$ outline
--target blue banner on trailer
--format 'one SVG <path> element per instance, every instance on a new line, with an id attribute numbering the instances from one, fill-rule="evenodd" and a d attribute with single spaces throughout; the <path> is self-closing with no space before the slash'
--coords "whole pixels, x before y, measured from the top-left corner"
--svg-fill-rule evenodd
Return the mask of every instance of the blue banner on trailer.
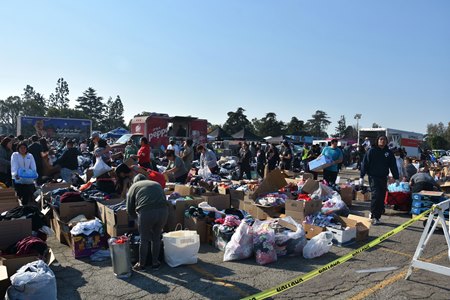
<path id="1" fill-rule="evenodd" d="M 18 116 L 17 135 L 21 135 L 28 137 L 35 135 L 39 137 L 60 138 L 68 137 L 69 138 L 86 139 L 90 137 L 92 126 L 92 121 L 85 119 L 56 118 L 44 117 L 40 117 Z"/>

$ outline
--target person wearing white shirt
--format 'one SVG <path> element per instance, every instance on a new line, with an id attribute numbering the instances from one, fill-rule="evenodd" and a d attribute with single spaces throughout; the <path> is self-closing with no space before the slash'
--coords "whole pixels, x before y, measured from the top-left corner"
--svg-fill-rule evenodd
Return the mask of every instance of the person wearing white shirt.
<path id="1" fill-rule="evenodd" d="M 199 163 L 200 161 L 200 166 L 201 168 L 208 167 L 212 174 L 218 174 L 219 170 L 216 156 L 212 150 L 208 149 L 202 145 L 198 145 L 200 146 L 197 146 L 197 151 L 201 153 Z"/>
<path id="2" fill-rule="evenodd" d="M 36 164 L 33 156 L 28 151 L 28 147 L 25 142 L 21 142 L 17 148 L 18 151 L 13 153 L 11 157 L 11 172 L 12 178 L 14 182 L 14 186 L 18 196 L 21 201 L 22 205 L 26 205 L 33 200 L 33 194 L 35 191 L 35 187 L 34 182 L 35 178 L 30 178 L 35 174 L 37 179 L 37 173 Z"/>
<path id="3" fill-rule="evenodd" d="M 176 144 L 175 140 L 170 140 L 168 147 L 167 145 L 167 150 L 172 150 L 174 151 L 176 156 L 181 156 L 179 155 L 180 153 L 180 147 Z"/>

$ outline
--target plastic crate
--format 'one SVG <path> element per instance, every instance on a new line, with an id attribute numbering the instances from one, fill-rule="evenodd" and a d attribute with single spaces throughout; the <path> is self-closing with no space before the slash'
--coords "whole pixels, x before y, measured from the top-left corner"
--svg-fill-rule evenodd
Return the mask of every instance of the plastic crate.
<path id="1" fill-rule="evenodd" d="M 437 196 L 423 195 L 418 193 L 414 193 L 412 196 L 413 201 L 414 200 L 427 201 L 431 201 L 434 203 L 438 203 L 444 200 L 446 198 L 442 196 Z"/>
<path id="2" fill-rule="evenodd" d="M 412 205 L 413 208 L 429 208 L 434 204 L 435 204 L 434 202 L 425 200 L 413 200 Z"/>

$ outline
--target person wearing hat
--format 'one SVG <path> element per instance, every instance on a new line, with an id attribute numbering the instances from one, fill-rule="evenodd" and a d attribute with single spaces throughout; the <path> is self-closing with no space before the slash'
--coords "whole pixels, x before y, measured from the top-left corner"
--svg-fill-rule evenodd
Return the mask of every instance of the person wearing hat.
<path id="1" fill-rule="evenodd" d="M 60 177 L 66 182 L 71 183 L 72 174 L 77 172 L 78 166 L 78 156 L 82 154 L 78 149 L 74 147 L 74 143 L 73 140 L 67 140 L 66 144 L 66 148 L 60 157 L 55 161 L 54 165 L 59 165 L 61 169 L 60 172 L 61 172 Z"/>
<path id="2" fill-rule="evenodd" d="M 369 182 L 372 195 L 371 204 L 371 212 L 369 216 L 372 220 L 373 225 L 379 224 L 381 216 L 384 212 L 384 201 L 387 188 L 387 183 L 389 171 L 390 170 L 394 179 L 395 179 L 397 184 L 399 184 L 399 175 L 394 155 L 391 150 L 387 147 L 387 137 L 384 135 L 377 137 L 376 146 L 371 147 L 364 157 L 361 165 L 360 178 L 360 184 L 362 185 L 364 177 L 367 174 L 369 178 Z"/>
<path id="3" fill-rule="evenodd" d="M 144 174 L 139 174 L 134 177 L 133 182 L 127 194 L 126 203 L 127 212 L 130 216 L 138 219 L 138 228 L 140 236 L 139 257 L 139 262 L 136 263 L 133 268 L 136 271 L 144 271 L 147 263 L 148 243 L 151 242 L 151 249 L 152 257 L 151 268 L 155 270 L 159 269 L 161 263 L 158 261 L 161 239 L 161 233 L 167 221 L 168 215 L 168 202 L 161 185 L 154 181 L 148 180 Z"/>
<path id="4" fill-rule="evenodd" d="M 14 152 L 11 156 L 11 176 L 14 182 L 14 187 L 20 200 L 21 200 L 22 205 L 26 205 L 33 200 L 33 194 L 35 190 L 35 186 L 34 181 L 37 177 L 37 173 L 36 164 L 33 155 L 28 152 L 28 145 L 24 142 L 20 142 L 17 147 L 17 152 Z M 31 176 L 34 174 L 36 176 Z"/>

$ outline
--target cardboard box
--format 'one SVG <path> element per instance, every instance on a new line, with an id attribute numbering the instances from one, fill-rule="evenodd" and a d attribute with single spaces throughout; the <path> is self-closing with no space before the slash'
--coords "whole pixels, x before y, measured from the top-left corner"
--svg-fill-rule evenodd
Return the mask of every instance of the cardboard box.
<path id="1" fill-rule="evenodd" d="M 182 196 L 187 196 L 194 195 L 194 191 L 193 187 L 185 185 L 175 185 L 174 190 L 174 192 L 176 192 L 180 194 Z"/>
<path id="2" fill-rule="evenodd" d="M 132 227 L 124 226 L 114 226 L 110 224 L 106 224 L 106 228 L 108 236 L 111 237 L 117 237 L 123 235 L 127 233 L 133 232 L 138 230 L 137 223 L 138 222 L 135 222 L 136 226 Z"/>
<path id="3" fill-rule="evenodd" d="M 259 196 L 267 194 L 272 192 L 276 192 L 281 188 L 286 187 L 287 183 L 284 176 L 279 169 L 274 169 L 274 170 L 267 174 L 267 175 L 255 191 L 249 193 L 244 197 L 246 198 L 256 200 Z"/>
<path id="4" fill-rule="evenodd" d="M 303 223 L 303 228 L 305 231 L 305 235 L 307 239 L 310 239 L 322 232 L 327 230 L 325 229 L 327 228 Z"/>
<path id="5" fill-rule="evenodd" d="M 285 214 L 292 217 L 295 220 L 300 223 L 302 223 L 307 215 L 313 214 L 321 211 L 322 205 L 322 200 L 313 200 L 309 201 L 299 200 L 293 200 L 287 199 L 285 206 Z"/>
<path id="6" fill-rule="evenodd" d="M 222 210 L 230 208 L 230 194 L 226 195 L 214 193 L 206 193 L 208 194 L 204 194 L 200 197 L 205 201 L 211 206 L 217 208 L 218 210 Z"/>
<path id="7" fill-rule="evenodd" d="M 17 199 L 15 200 L 9 199 L 11 200 L 5 201 L 0 201 L 0 213 L 10 210 L 20 205 Z"/>
<path id="8" fill-rule="evenodd" d="M 340 188 L 340 192 L 341 198 L 345 203 L 348 207 L 350 207 L 354 198 L 354 191 L 352 187 L 345 186 Z"/>
<path id="9" fill-rule="evenodd" d="M 185 210 L 192 206 L 196 206 L 200 203 L 204 201 L 203 198 L 194 197 L 192 200 L 176 201 L 174 205 L 171 201 L 168 208 L 169 212 L 168 219 L 164 228 L 166 232 L 174 231 L 178 224 L 182 227 L 184 226 L 184 222 L 185 216 L 184 217 Z"/>
<path id="10" fill-rule="evenodd" d="M 243 200 L 245 196 L 245 195 L 244 191 L 238 190 L 229 189 L 229 192 L 231 200 Z"/>
<path id="11" fill-rule="evenodd" d="M 71 243 L 72 253 L 75 259 L 76 258 L 88 257 L 99 250 L 106 248 L 107 242 L 106 236 L 102 236 L 99 232 L 94 232 L 88 236 L 85 235 L 71 236 Z"/>
<path id="12" fill-rule="evenodd" d="M 199 234 L 200 240 L 201 243 L 205 243 L 207 242 L 206 223 L 205 219 L 200 219 L 192 217 L 190 217 L 184 219 L 184 226 L 186 230 L 194 230 Z"/>
<path id="13" fill-rule="evenodd" d="M 355 200 L 358 201 L 371 201 L 371 192 L 367 192 L 363 194 L 361 191 L 357 191 L 356 193 Z"/>
<path id="14" fill-rule="evenodd" d="M 310 194 L 314 192 L 318 189 L 320 185 L 319 182 L 313 179 L 307 179 L 305 183 L 302 188 L 302 192 L 305 193 Z"/>
<path id="15" fill-rule="evenodd" d="M 350 213 L 347 217 L 348 219 L 353 220 L 357 222 L 356 227 L 356 241 L 362 241 L 367 240 L 369 236 L 369 232 L 372 224 L 371 219 L 351 214 Z"/>
<path id="16" fill-rule="evenodd" d="M 218 186 L 218 193 L 222 195 L 226 195 L 229 194 L 229 188 L 224 186 Z"/>
<path id="17" fill-rule="evenodd" d="M 56 218 L 52 218 L 50 221 L 51 229 L 55 232 L 55 236 L 56 238 L 60 243 L 69 245 L 70 243 L 70 229 L 67 224 Z"/>
<path id="18" fill-rule="evenodd" d="M 15 243 L 24 238 L 32 235 L 32 219 L 17 219 L 15 220 L 8 220 L 0 221 L 0 249 L 3 250 Z"/>
<path id="19" fill-rule="evenodd" d="M 93 219 L 96 214 L 96 204 L 93 202 L 82 201 L 78 202 L 73 202 L 61 203 L 59 209 L 59 213 L 55 208 L 53 209 L 54 217 L 56 213 L 56 218 L 62 221 L 67 222 L 73 218 L 81 214 L 85 215 L 86 219 Z"/>
<path id="20" fill-rule="evenodd" d="M 311 171 L 317 171 L 322 170 L 332 165 L 332 163 L 327 157 L 322 155 L 322 156 L 319 157 L 313 160 L 308 163 L 310 172 Z"/>
<path id="21" fill-rule="evenodd" d="M 306 172 L 302 174 L 302 179 L 305 181 L 309 179 L 314 179 L 314 175 L 312 173 L 308 173 Z"/>
<path id="22" fill-rule="evenodd" d="M 285 207 L 284 205 L 272 206 L 265 206 L 254 204 L 256 207 L 256 214 L 254 217 L 260 220 L 264 220 L 272 218 L 276 218 L 280 217 L 280 215 L 284 213 Z"/>
<path id="23" fill-rule="evenodd" d="M 341 223 L 345 229 L 337 229 L 330 227 L 326 227 L 328 231 L 332 232 L 333 234 L 333 242 L 337 243 L 339 245 L 345 244 L 350 242 L 354 240 L 356 240 L 356 226 L 358 222 L 355 220 L 350 219 L 343 217 L 336 216 L 336 217 Z"/>
<path id="24" fill-rule="evenodd" d="M 450 193 L 450 182 L 448 181 L 446 182 L 445 182 L 441 184 L 440 185 L 441 190 L 445 193 Z"/>
<path id="25" fill-rule="evenodd" d="M 97 217 L 104 223 L 106 223 L 106 208 L 110 205 L 115 205 L 125 200 L 121 198 L 114 198 L 112 199 L 111 199 L 103 201 L 98 201 L 96 202 L 97 208 Z"/>

